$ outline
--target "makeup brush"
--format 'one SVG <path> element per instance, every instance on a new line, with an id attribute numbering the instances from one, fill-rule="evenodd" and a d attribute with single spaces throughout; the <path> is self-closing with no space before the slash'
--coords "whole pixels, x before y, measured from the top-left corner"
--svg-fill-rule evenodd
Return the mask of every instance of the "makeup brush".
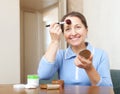
<path id="1" fill-rule="evenodd" d="M 59 22 L 56 24 L 65 24 L 65 23 L 69 25 L 71 24 L 71 20 L 70 19 L 66 19 L 68 20 L 65 20 L 65 22 Z M 45 26 L 47 27 L 51 26 L 49 25 L 51 24 L 47 25 Z"/>

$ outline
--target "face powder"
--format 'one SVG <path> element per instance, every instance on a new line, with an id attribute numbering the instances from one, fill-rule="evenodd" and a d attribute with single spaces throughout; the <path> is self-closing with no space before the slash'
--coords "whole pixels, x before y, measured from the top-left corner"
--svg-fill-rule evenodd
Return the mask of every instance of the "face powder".
<path id="1" fill-rule="evenodd" d="M 91 52 L 89 50 L 85 49 L 83 51 L 82 49 L 79 53 L 79 55 L 87 59 L 89 59 L 89 58 L 91 54 Z"/>

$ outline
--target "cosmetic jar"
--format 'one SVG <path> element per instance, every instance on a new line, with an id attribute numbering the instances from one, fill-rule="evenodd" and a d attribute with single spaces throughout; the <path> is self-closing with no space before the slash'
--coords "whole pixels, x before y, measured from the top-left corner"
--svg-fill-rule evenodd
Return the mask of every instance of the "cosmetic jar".
<path id="1" fill-rule="evenodd" d="M 39 79 L 38 75 L 27 75 L 27 85 L 32 85 L 37 87 L 38 85 L 39 87 Z"/>

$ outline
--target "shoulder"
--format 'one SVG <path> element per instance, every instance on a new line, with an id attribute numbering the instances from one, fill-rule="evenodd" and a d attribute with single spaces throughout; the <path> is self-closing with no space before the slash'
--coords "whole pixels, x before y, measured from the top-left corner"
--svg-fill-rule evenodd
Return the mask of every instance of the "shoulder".
<path id="1" fill-rule="evenodd" d="M 64 54 L 69 54 L 73 53 L 73 52 L 70 46 L 68 48 L 64 49 L 59 49 L 57 52 L 57 54 L 66 55 Z"/>
<path id="2" fill-rule="evenodd" d="M 93 57 L 94 61 L 100 63 L 98 64 L 103 63 L 105 64 L 106 62 L 106 64 L 109 63 L 109 57 L 107 53 L 104 49 L 98 48 L 94 48 L 94 52 Z"/>
<path id="3" fill-rule="evenodd" d="M 104 49 L 100 48 L 94 46 L 89 43 L 88 44 L 87 49 L 89 49 L 93 55 L 94 60 L 100 61 L 103 60 L 107 60 L 108 62 L 108 55 L 106 51 Z"/>
<path id="4" fill-rule="evenodd" d="M 65 54 L 65 51 L 67 51 L 63 49 L 59 49 L 57 52 L 56 57 L 59 61 L 61 59 L 64 58 Z"/>
<path id="5" fill-rule="evenodd" d="M 63 59 L 68 59 L 73 57 L 77 55 L 73 52 L 73 51 L 70 46 L 67 46 L 69 47 L 64 50 L 59 50 L 58 53 L 59 55 L 63 56 Z"/>
<path id="6" fill-rule="evenodd" d="M 65 53 L 65 49 L 60 49 L 57 51 L 57 55 L 62 55 L 62 57 Z"/>
<path id="7" fill-rule="evenodd" d="M 93 55 L 102 56 L 107 56 L 107 53 L 104 49 L 100 48 L 94 46 L 89 43 L 88 44 L 87 49 L 89 49 Z"/>
<path id="8" fill-rule="evenodd" d="M 104 49 L 98 48 L 94 48 L 95 50 L 95 54 L 94 52 L 95 55 L 100 57 L 102 58 L 105 57 L 103 58 L 108 58 L 108 54 L 107 53 Z"/>

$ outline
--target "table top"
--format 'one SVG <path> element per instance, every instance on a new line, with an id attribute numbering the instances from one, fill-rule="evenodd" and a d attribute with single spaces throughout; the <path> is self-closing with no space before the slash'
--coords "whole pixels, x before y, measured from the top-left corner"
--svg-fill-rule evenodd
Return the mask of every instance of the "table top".
<path id="1" fill-rule="evenodd" d="M 35 89 L 23 89 L 13 88 L 13 85 L 9 85 L 3 84 L 1 85 L 0 83 L 0 94 L 114 94 L 113 88 L 111 87 L 105 87 L 91 86 L 86 86 L 72 85 L 65 85 L 64 88 L 59 90 L 60 89 L 55 90 L 51 90 L 41 89 L 39 87 Z"/>

